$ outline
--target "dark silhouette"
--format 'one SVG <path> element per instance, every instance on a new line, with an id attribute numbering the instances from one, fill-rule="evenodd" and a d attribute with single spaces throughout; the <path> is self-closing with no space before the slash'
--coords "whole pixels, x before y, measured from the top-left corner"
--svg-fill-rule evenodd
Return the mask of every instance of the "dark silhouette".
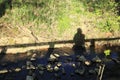
<path id="1" fill-rule="evenodd" d="M 0 53 L 0 60 L 5 56 L 7 49 L 7 47 L 2 47 L 2 49 Z"/>
<path id="2" fill-rule="evenodd" d="M 90 52 L 91 54 L 95 53 L 95 43 L 94 39 L 91 39 L 90 44 Z"/>
<path id="3" fill-rule="evenodd" d="M 7 8 L 12 9 L 12 0 L 4 0 L 4 2 L 3 0 L 1 4 L 0 2 L 0 17 L 2 17 L 4 15 Z"/>
<path id="4" fill-rule="evenodd" d="M 2 47 L 1 54 L 6 54 L 7 48 L 8 47 Z"/>
<path id="5" fill-rule="evenodd" d="M 46 57 L 49 58 L 50 57 L 50 53 L 51 55 L 54 50 L 54 43 L 52 42 L 47 43 L 49 44 L 49 46 L 48 50 L 46 54 Z"/>
<path id="6" fill-rule="evenodd" d="M 75 43 L 73 47 L 73 48 L 75 52 L 75 54 L 78 53 L 86 51 L 85 46 L 85 35 L 83 34 L 81 29 L 79 28 L 78 27 L 77 32 L 74 37 L 73 40 L 74 44 Z"/>

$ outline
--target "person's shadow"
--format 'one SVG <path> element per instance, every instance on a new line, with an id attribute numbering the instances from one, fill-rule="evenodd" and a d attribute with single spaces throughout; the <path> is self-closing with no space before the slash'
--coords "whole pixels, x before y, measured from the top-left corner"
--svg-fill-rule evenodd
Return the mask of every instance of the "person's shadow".
<path id="1" fill-rule="evenodd" d="M 74 46 L 73 44 L 73 49 L 75 53 L 75 54 L 79 54 L 80 55 L 84 52 L 86 51 L 85 46 L 85 36 L 82 32 L 81 28 L 79 28 L 78 27 L 77 32 L 74 36 L 73 38 Z"/>

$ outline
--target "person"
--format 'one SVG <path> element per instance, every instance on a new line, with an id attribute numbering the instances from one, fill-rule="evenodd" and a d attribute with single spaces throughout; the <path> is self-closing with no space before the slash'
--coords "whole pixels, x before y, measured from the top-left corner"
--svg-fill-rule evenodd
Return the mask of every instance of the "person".
<path id="1" fill-rule="evenodd" d="M 81 52 L 82 50 L 82 52 L 86 51 L 85 46 L 85 35 L 83 34 L 81 29 L 79 28 L 78 27 L 77 32 L 74 37 L 73 40 L 74 44 L 73 48 L 75 52 L 75 53 L 79 53 L 79 50 Z"/>

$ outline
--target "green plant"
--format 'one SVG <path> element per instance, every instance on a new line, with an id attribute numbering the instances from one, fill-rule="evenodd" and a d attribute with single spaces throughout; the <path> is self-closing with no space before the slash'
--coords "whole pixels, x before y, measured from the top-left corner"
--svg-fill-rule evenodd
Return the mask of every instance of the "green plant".
<path id="1" fill-rule="evenodd" d="M 64 37 L 65 34 L 71 32 L 70 37 L 72 33 L 74 35 L 75 32 L 78 27 L 80 27 L 84 29 L 83 32 L 88 30 L 92 31 L 92 29 L 97 30 L 97 29 L 102 32 L 110 32 L 108 31 L 119 32 L 120 30 L 120 19 L 117 13 L 116 6 L 119 4 L 116 4 L 114 0 L 12 0 L 12 9 L 8 8 L 5 9 L 5 12 L 0 19 L 0 24 L 4 24 L 8 26 L 16 32 L 21 32 L 20 29 L 20 28 L 24 28 L 30 30 L 32 30 L 36 36 L 43 36 L 39 33 L 43 33 L 46 35 L 44 35 L 45 37 L 49 36 L 49 37 L 53 36 L 54 38 L 58 37 L 67 39 L 68 38 Z M 1 3 L 5 0 L 0 0 L 0 4 Z M 87 34 L 87 36 L 89 35 L 91 34 Z M 87 33 L 86 31 L 85 33 Z"/>

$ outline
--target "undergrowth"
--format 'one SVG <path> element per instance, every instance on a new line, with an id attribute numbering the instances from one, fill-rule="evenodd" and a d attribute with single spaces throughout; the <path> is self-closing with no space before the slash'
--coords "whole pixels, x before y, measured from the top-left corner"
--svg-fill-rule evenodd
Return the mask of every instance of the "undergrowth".
<path id="1" fill-rule="evenodd" d="M 12 27 L 12 28 L 14 32 L 18 32 L 20 31 L 19 27 L 23 27 L 30 30 L 30 31 L 35 32 L 33 33 L 39 37 L 43 34 L 44 34 L 44 36 L 49 38 L 49 37 L 57 39 L 57 38 L 62 37 L 60 38 L 70 39 L 72 38 L 71 35 L 74 35 L 75 32 L 78 27 L 85 28 L 87 29 L 88 27 L 86 26 L 89 26 L 92 33 L 92 30 L 97 28 L 101 33 L 104 32 L 119 32 L 120 30 L 120 17 L 117 13 L 116 7 L 118 6 L 118 2 L 117 4 L 114 0 L 12 0 L 12 2 L 5 3 L 11 0 L 0 0 L 0 6 L 4 6 L 3 5 L 5 6 L 1 8 L 0 9 L 3 13 L 1 14 L 0 20 L 0 24 L 5 25 L 5 26 L 8 25 L 8 27 Z M 64 38 L 64 34 L 67 33 L 69 34 L 67 38 L 65 36 Z M 98 34 L 96 33 L 96 35 L 100 35 Z M 12 6 L 12 8 L 9 7 Z"/>

